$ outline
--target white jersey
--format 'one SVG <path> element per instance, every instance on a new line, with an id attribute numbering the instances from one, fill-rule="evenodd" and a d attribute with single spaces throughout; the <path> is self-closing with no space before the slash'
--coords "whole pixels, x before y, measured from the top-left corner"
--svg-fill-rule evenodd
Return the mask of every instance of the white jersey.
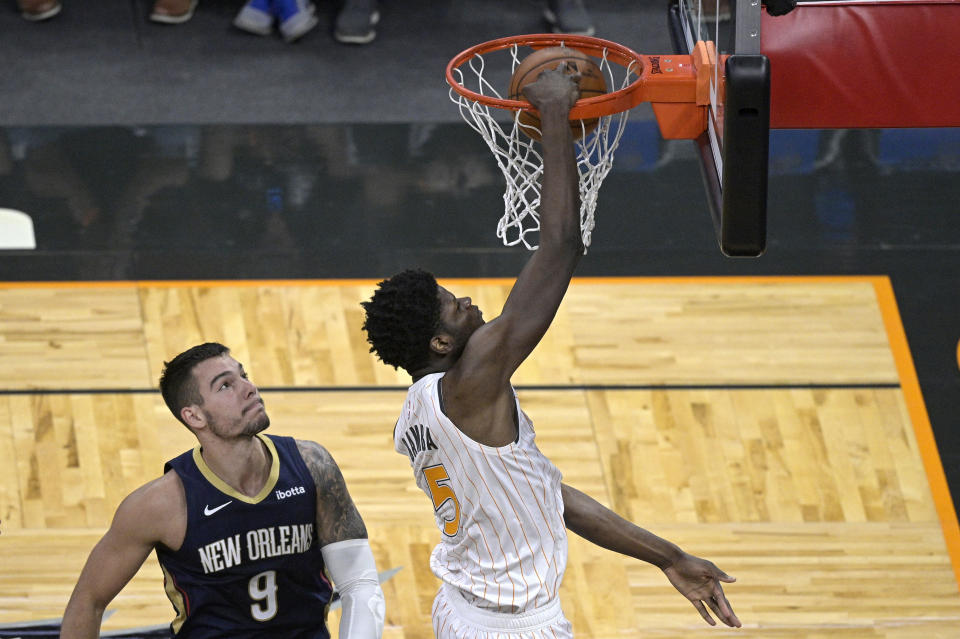
<path id="1" fill-rule="evenodd" d="M 519 441 L 500 447 L 484 446 L 465 436 L 442 412 L 439 385 L 443 372 L 425 376 L 411 386 L 394 433 L 396 451 L 409 456 L 417 484 L 431 500 L 442 539 L 431 555 L 431 570 L 444 582 L 458 589 L 467 601 L 477 607 L 505 613 L 519 613 L 544 606 L 557 598 L 567 559 L 567 544 L 561 492 L 561 472 L 536 448 L 532 422 L 517 404 L 519 423 Z"/>

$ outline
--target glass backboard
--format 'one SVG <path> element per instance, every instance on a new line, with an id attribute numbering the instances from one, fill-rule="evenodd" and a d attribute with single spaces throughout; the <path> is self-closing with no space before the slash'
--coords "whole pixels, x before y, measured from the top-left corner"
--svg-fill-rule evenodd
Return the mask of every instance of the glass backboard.
<path id="1" fill-rule="evenodd" d="M 763 253 L 766 245 L 766 212 L 769 134 L 769 61 L 760 52 L 761 0 L 672 0 L 669 9 L 671 35 L 676 54 L 691 54 L 698 41 L 713 41 L 717 54 L 716 70 L 711 79 L 707 131 L 696 140 L 710 209 L 721 250 L 730 257 L 755 257 Z"/>

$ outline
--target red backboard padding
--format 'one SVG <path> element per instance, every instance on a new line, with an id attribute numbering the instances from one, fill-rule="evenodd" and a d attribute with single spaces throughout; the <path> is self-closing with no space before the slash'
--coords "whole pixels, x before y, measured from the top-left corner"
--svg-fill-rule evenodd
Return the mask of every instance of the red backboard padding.
<path id="1" fill-rule="evenodd" d="M 762 52 L 769 58 L 771 71 L 770 128 L 879 128 L 960 126 L 960 0 L 877 0 L 865 2 L 800 3 L 790 14 L 773 18 L 764 12 L 761 27 Z"/>

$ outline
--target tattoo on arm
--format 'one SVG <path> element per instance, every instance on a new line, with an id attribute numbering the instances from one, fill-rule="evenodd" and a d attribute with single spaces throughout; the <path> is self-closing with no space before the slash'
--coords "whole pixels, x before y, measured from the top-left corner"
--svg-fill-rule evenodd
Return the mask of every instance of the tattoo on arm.
<path id="1" fill-rule="evenodd" d="M 314 442 L 297 440 L 298 448 L 312 476 L 317 491 L 317 511 L 318 541 L 321 546 L 340 541 L 359 538 L 367 538 L 367 532 L 363 521 L 350 496 L 340 469 L 328 451 L 322 446 Z"/>

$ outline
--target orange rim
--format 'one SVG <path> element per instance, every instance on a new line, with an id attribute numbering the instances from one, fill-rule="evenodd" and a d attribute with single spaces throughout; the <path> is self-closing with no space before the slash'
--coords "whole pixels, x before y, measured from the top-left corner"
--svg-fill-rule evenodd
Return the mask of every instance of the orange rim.
<path id="1" fill-rule="evenodd" d="M 476 45 L 461 52 L 448 63 L 446 70 L 446 79 L 451 88 L 465 98 L 488 106 L 515 111 L 520 110 L 537 111 L 530 103 L 524 100 L 512 100 L 483 95 L 467 89 L 455 79 L 453 71 L 476 56 L 516 46 L 529 46 L 535 49 L 553 46 L 567 46 L 602 59 L 605 51 L 607 60 L 628 68 L 632 65 L 638 67 L 633 71 L 637 76 L 636 80 L 624 88 L 599 96 L 578 100 L 570 112 L 570 119 L 586 119 L 610 115 L 631 109 L 643 101 L 641 89 L 644 83 L 648 67 L 645 57 L 620 44 L 594 37 L 562 34 L 531 34 L 500 38 Z"/>

